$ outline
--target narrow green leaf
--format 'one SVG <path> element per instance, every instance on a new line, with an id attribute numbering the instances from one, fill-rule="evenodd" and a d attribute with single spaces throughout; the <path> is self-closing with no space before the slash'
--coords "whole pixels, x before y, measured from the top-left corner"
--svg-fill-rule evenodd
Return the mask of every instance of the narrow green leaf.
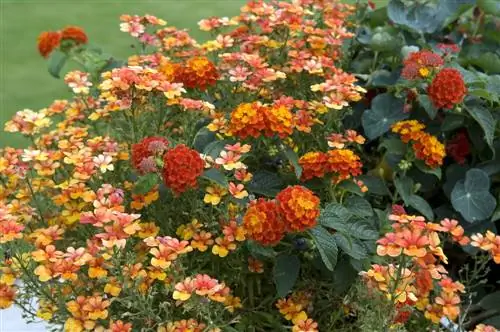
<path id="1" fill-rule="evenodd" d="M 274 269 L 274 280 L 278 296 L 282 298 L 287 296 L 295 284 L 297 279 L 299 275 L 300 267 L 300 261 L 298 257 L 294 255 L 281 255 L 277 257 L 276 262 Z"/>
<path id="2" fill-rule="evenodd" d="M 60 73 L 66 62 L 68 58 L 66 54 L 58 50 L 54 50 L 51 54 L 48 61 L 48 70 L 51 75 L 56 78 L 60 78 Z"/>
<path id="3" fill-rule="evenodd" d="M 403 177 L 401 178 L 397 178 L 394 180 L 394 184 L 399 194 L 405 203 L 406 205 L 410 205 L 410 198 L 413 193 L 413 181 L 411 178 L 407 177 Z"/>
<path id="4" fill-rule="evenodd" d="M 470 107 L 466 107 L 468 112 L 481 127 L 484 133 L 484 138 L 494 154 L 495 154 L 495 150 L 493 145 L 494 135 L 496 125 L 496 121 L 489 110 L 479 105 L 475 105 Z"/>
<path id="5" fill-rule="evenodd" d="M 337 261 L 338 254 L 338 250 L 335 239 L 326 229 L 319 225 L 309 231 L 312 237 L 319 252 L 323 262 L 328 270 L 333 271 L 336 265 Z"/>
<path id="6" fill-rule="evenodd" d="M 284 147 L 283 151 L 287 159 L 289 160 L 293 167 L 296 175 L 297 179 L 300 179 L 302 172 L 302 168 L 299 164 L 298 162 L 299 158 L 297 154 L 293 149 L 288 146 L 287 146 L 285 147 Z"/>
<path id="7" fill-rule="evenodd" d="M 427 95 L 419 95 L 418 98 L 418 100 L 420 104 L 424 109 L 429 116 L 430 119 L 434 119 L 436 116 L 438 111 L 433 105 L 430 99 Z"/>
<path id="8" fill-rule="evenodd" d="M 409 198 L 408 205 L 412 207 L 421 213 L 428 220 L 432 220 L 434 219 L 434 215 L 433 211 L 431 207 L 427 201 L 421 197 L 417 195 L 411 195 Z"/>

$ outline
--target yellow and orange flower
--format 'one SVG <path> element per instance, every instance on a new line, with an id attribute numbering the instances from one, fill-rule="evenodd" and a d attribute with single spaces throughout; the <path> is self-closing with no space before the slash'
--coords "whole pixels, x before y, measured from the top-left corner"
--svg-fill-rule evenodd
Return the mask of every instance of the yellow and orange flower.
<path id="1" fill-rule="evenodd" d="M 320 204 L 320 199 L 310 190 L 302 186 L 290 186 L 279 193 L 276 197 L 279 207 L 279 211 L 288 231 L 304 231 L 315 226 L 320 212 L 319 208 Z"/>
<path id="2" fill-rule="evenodd" d="M 425 128 L 425 125 L 420 123 L 416 120 L 407 120 L 401 121 L 395 123 L 391 128 L 392 132 L 400 135 L 402 142 L 407 143 L 411 140 L 415 140 Z"/>
<path id="3" fill-rule="evenodd" d="M 249 238 L 265 245 L 275 245 L 283 238 L 285 231 L 285 225 L 279 215 L 277 202 L 271 200 L 271 201 L 260 198 L 259 199 L 251 202 L 243 218 L 243 225 Z"/>
<path id="4" fill-rule="evenodd" d="M 306 181 L 312 179 L 316 177 L 321 179 L 329 170 L 328 157 L 325 153 L 321 152 L 308 152 L 299 158 L 298 164 L 302 167 L 302 171 L 301 180 Z"/>
<path id="5" fill-rule="evenodd" d="M 234 136 L 244 139 L 250 136 L 255 138 L 261 135 L 261 133 L 266 127 L 264 115 L 265 111 L 264 107 L 258 102 L 248 103 L 241 104 L 231 113 L 229 127 L 229 133 Z"/>
<path id="6" fill-rule="evenodd" d="M 362 174 L 362 164 L 359 156 L 355 154 L 352 150 L 346 149 L 336 149 L 332 150 L 329 150 L 327 154 L 328 156 L 328 170 L 336 175 L 336 181 L 344 180 L 353 177 L 358 176 Z"/>
<path id="7" fill-rule="evenodd" d="M 445 146 L 434 136 L 427 133 L 421 133 L 418 137 L 413 144 L 413 149 L 415 153 L 416 158 L 424 161 L 426 165 L 432 168 L 436 168 L 441 166 L 446 155 Z"/>

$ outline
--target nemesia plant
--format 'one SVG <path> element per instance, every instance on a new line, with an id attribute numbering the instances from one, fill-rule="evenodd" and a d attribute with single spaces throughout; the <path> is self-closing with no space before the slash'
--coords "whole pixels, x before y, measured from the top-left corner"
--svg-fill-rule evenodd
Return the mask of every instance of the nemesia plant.
<path id="1" fill-rule="evenodd" d="M 64 61 L 75 61 L 81 68 L 64 74 L 64 82 L 73 94 L 70 100 L 57 100 L 43 110 L 20 110 L 5 125 L 5 131 L 20 133 L 31 142 L 25 149 L 3 148 L 0 152 L 0 241 L 3 260 L 0 266 L 0 309 L 18 305 L 28 320 L 43 319 L 53 328 L 68 331 L 286 331 L 421 330 L 494 331 L 496 308 L 490 308 L 499 292 L 482 297 L 485 291 L 499 288 L 488 281 L 500 259 L 500 237 L 495 234 L 496 200 L 491 193 L 490 178 L 496 171 L 494 127 L 487 127 L 488 109 L 498 105 L 498 98 L 481 92 L 479 79 L 492 85 L 496 79 L 457 65 L 459 45 L 441 42 L 433 48 L 428 31 L 420 31 L 421 45 L 396 55 L 388 51 L 385 39 L 412 38 L 415 26 L 395 19 L 394 10 L 413 10 L 400 1 L 391 1 L 386 11 L 400 30 L 407 26 L 407 34 L 374 26 L 375 4 L 352 6 L 335 1 L 299 0 L 294 1 L 250 1 L 235 18 L 204 18 L 198 26 L 212 37 L 203 43 L 155 16 L 121 15 L 120 30 L 134 39 L 136 54 L 121 62 L 87 45 L 88 37 L 78 26 L 41 34 L 37 43 L 41 56 L 49 58 L 49 73 L 58 78 Z M 485 133 L 484 145 L 469 146 L 470 126 Z M 361 65 L 365 57 L 372 59 L 368 71 Z M 442 27 L 455 29 L 455 22 Z"/>

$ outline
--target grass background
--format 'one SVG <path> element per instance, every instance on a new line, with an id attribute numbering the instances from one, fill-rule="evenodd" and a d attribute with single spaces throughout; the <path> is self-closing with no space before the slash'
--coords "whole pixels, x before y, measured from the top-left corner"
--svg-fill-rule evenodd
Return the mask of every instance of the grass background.
<path id="1" fill-rule="evenodd" d="M 3 125 L 16 112 L 25 108 L 36 110 L 46 107 L 55 99 L 63 99 L 69 97 L 69 92 L 61 79 L 55 79 L 48 74 L 46 60 L 39 55 L 36 46 L 37 37 L 41 31 L 60 29 L 67 25 L 77 25 L 83 27 L 88 34 L 90 43 L 100 47 L 106 52 L 124 59 L 134 51 L 129 47 L 133 39 L 119 30 L 119 16 L 126 13 L 142 15 L 148 13 L 167 20 L 169 25 L 190 29 L 193 37 L 202 38 L 208 35 L 198 30 L 197 22 L 203 18 L 213 16 L 235 16 L 246 0 L 70 0 L 0 0 L 0 147 L 8 145 L 21 146 L 23 142 L 20 136 L 3 132 Z M 378 0 L 381 6 L 387 0 Z"/>

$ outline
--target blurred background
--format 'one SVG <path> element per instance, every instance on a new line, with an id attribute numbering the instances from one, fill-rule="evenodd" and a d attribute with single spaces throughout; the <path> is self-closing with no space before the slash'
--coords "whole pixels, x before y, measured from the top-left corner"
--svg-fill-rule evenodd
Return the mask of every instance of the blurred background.
<path id="1" fill-rule="evenodd" d="M 62 79 L 55 79 L 47 73 L 47 61 L 37 51 L 37 38 L 41 31 L 58 30 L 68 25 L 77 25 L 85 30 L 89 38 L 89 44 L 101 47 L 103 51 L 124 59 L 135 52 L 129 47 L 133 40 L 129 35 L 119 30 L 119 15 L 124 14 L 135 14 L 139 15 L 150 14 L 166 20 L 169 25 L 190 29 L 192 37 L 205 40 L 209 35 L 199 30 L 197 23 L 202 18 L 213 16 L 235 16 L 246 0 L 144 0 L 138 1 L 114 0 L 0 0 L 0 53 L 0 147 L 8 145 L 15 146 L 23 145 L 20 136 L 3 132 L 3 125 L 16 112 L 25 108 L 36 110 L 46 107 L 55 99 L 64 99 L 70 95 Z"/>

